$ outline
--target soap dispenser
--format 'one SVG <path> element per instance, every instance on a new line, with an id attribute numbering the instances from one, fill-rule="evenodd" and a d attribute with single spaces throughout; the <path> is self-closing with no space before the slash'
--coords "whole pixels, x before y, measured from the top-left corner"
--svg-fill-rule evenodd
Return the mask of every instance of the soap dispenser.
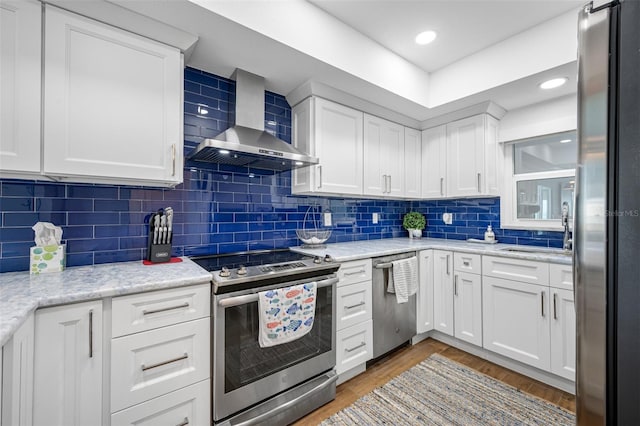
<path id="1" fill-rule="evenodd" d="M 484 237 L 485 241 L 490 242 L 494 242 L 495 240 L 495 235 L 492 229 L 492 225 L 488 225 L 486 232 L 484 233 Z"/>

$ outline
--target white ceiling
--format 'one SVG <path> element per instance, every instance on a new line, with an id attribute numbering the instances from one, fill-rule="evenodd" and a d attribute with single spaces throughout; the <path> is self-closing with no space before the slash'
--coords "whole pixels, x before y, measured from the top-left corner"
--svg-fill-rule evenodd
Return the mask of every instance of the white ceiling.
<path id="1" fill-rule="evenodd" d="M 345 0 L 306 0 L 390 50 L 428 72 L 432 72 L 559 15 L 585 4 L 586 0 L 497 0 Z M 428 45 L 420 46 L 413 42 L 416 35 L 424 30 L 435 30 L 438 35 L 435 41 Z"/>

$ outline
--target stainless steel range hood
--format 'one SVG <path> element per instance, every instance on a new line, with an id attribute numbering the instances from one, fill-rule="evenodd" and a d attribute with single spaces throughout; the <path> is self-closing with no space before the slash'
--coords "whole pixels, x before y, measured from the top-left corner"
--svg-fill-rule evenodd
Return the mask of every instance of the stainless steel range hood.
<path id="1" fill-rule="evenodd" d="M 210 162 L 281 171 L 317 164 L 319 159 L 299 151 L 290 144 L 275 137 L 264 130 L 265 111 L 264 106 L 264 78 L 239 69 L 234 72 L 236 83 L 236 102 L 235 125 L 211 139 L 206 139 L 189 155 L 189 159 L 197 161 Z"/>

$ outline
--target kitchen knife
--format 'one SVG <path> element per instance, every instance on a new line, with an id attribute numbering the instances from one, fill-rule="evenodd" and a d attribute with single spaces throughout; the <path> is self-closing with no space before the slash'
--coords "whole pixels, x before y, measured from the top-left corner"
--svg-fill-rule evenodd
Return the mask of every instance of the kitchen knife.
<path id="1" fill-rule="evenodd" d="M 166 207 L 165 210 L 165 214 L 167 218 L 167 235 L 166 242 L 167 244 L 171 244 L 172 240 L 172 229 L 173 213 L 173 209 L 170 207 Z"/>
<path id="2" fill-rule="evenodd" d="M 158 244 L 159 231 L 160 223 L 160 215 L 161 214 L 157 213 L 153 216 L 153 244 Z"/>
<path id="3" fill-rule="evenodd" d="M 163 213 L 160 217 L 160 239 L 159 243 L 162 244 L 166 244 L 166 237 L 167 233 L 166 222 L 166 217 Z"/>

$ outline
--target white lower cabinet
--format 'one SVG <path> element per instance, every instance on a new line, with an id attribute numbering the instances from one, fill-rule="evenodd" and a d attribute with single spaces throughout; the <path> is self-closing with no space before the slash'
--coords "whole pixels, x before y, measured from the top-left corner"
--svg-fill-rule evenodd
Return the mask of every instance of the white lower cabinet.
<path id="1" fill-rule="evenodd" d="M 549 287 L 491 277 L 483 276 L 483 347 L 487 349 L 532 366 L 548 371 L 550 367 L 550 336 Z"/>
<path id="2" fill-rule="evenodd" d="M 416 310 L 417 325 L 416 329 L 418 334 L 427 332 L 434 329 L 434 250 L 424 250 L 419 252 L 418 256 L 419 268 L 419 282 L 416 301 L 417 305 Z"/>
<path id="3" fill-rule="evenodd" d="M 454 309 L 454 337 L 482 347 L 482 281 L 480 275 L 464 272 L 456 271 L 454 279 Z"/>
<path id="4" fill-rule="evenodd" d="M 102 385 L 103 347 L 102 300 L 53 307 L 38 310 L 35 315 L 35 351 L 33 421 L 35 425 L 53 425 L 76 426 L 99 425 L 102 421 Z"/>
<path id="5" fill-rule="evenodd" d="M 111 355 L 111 410 L 114 412 L 159 396 L 189 384 L 209 378 L 209 341 L 207 337 L 210 329 L 208 317 L 197 320 L 173 325 L 145 332 L 113 339 Z"/>
<path id="6" fill-rule="evenodd" d="M 453 253 L 449 251 L 433 250 L 433 268 L 434 274 L 433 301 L 434 329 L 452 336 L 454 335 L 453 277 Z"/>
<path id="7" fill-rule="evenodd" d="M 342 330 L 337 332 L 336 347 L 336 371 L 339 375 L 353 368 L 365 363 L 372 358 L 373 350 L 373 320 L 368 320 Z"/>
<path id="8" fill-rule="evenodd" d="M 551 372 L 555 374 L 566 378 L 570 380 L 575 380 L 576 364 L 576 317 L 573 290 L 568 290 L 551 288 L 552 298 L 551 343 Z"/>
<path id="9" fill-rule="evenodd" d="M 188 386 L 146 402 L 126 409 L 111 415 L 111 426 L 163 426 L 210 425 L 210 380 L 205 380 Z"/>
<path id="10" fill-rule="evenodd" d="M 364 321 L 372 319 L 372 301 L 371 286 L 370 282 L 361 282 L 354 284 L 343 286 L 337 288 L 336 329 L 340 330 Z"/>
<path id="11" fill-rule="evenodd" d="M 34 317 L 32 313 L 23 324 L 16 331 L 8 342 L 3 346 L 0 361 L 0 378 L 2 397 L 0 402 L 2 407 L 0 418 L 0 425 L 28 426 L 33 424 L 33 396 L 34 342 Z"/>

